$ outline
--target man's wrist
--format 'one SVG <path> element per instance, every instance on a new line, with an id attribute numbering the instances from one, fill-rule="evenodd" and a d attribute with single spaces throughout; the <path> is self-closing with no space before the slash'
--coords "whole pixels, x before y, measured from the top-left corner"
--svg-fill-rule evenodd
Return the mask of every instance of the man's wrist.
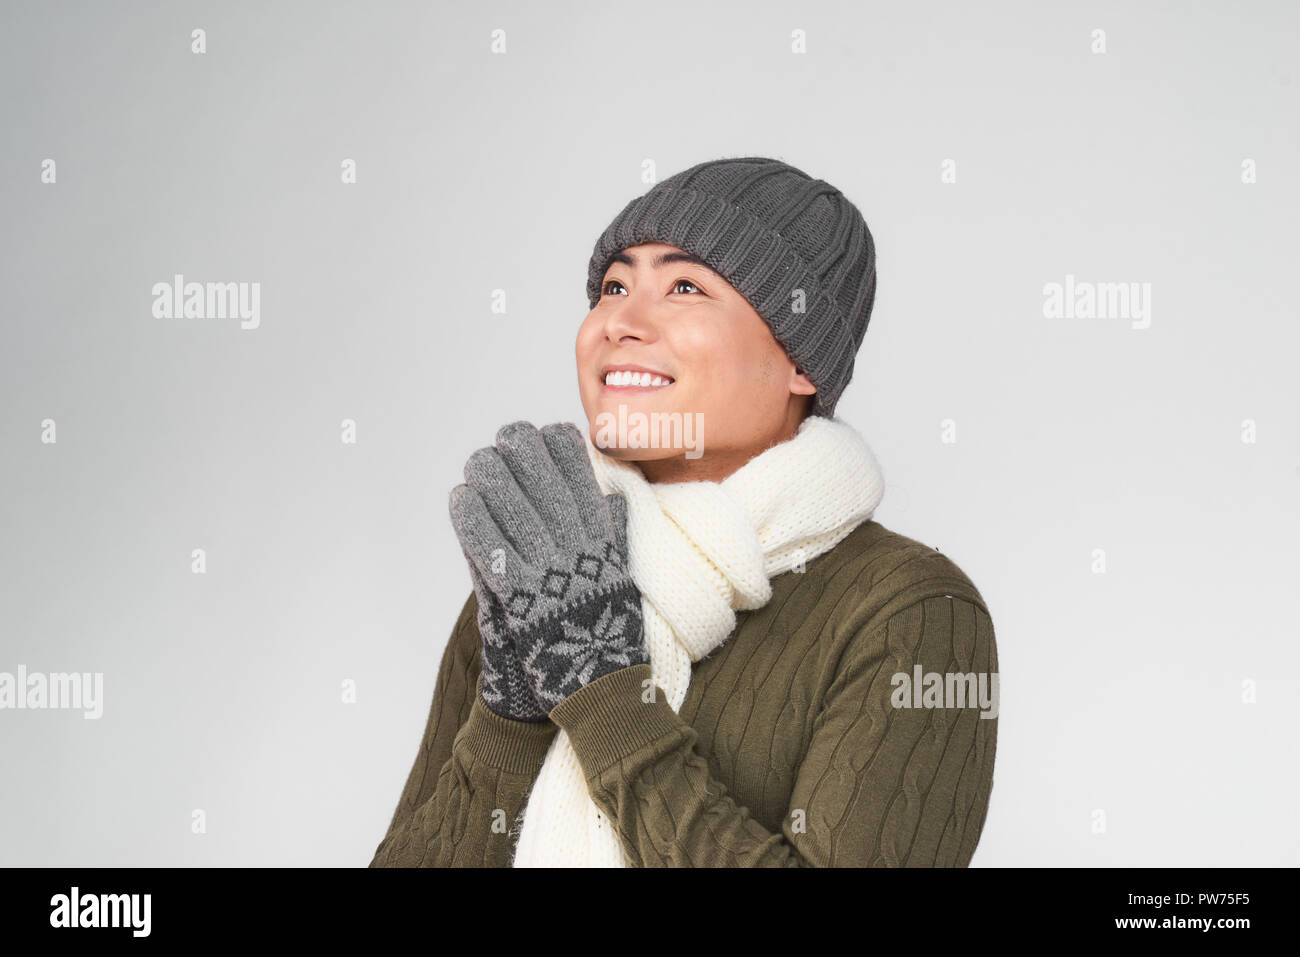
<path id="1" fill-rule="evenodd" d="M 571 694 L 550 712 L 551 721 L 565 730 L 588 778 L 595 776 L 644 747 L 670 734 L 676 734 L 689 727 L 671 707 L 664 693 L 653 680 L 651 664 L 641 663 L 612 672 L 592 681 Z"/>
<path id="2" fill-rule="evenodd" d="M 559 727 L 549 719 L 538 721 L 526 721 L 505 717 L 493 711 L 487 704 L 479 690 L 476 695 L 466 722 L 457 735 L 458 740 L 479 760 L 490 766 L 506 772 L 522 774 L 535 774 L 540 767 Z"/>

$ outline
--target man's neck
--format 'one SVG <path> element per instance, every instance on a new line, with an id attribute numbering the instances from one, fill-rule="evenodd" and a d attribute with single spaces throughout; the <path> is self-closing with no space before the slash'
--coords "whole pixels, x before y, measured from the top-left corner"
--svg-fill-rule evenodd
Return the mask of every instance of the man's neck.
<path id="1" fill-rule="evenodd" d="M 720 482 L 732 474 L 763 450 L 758 451 L 722 452 L 707 454 L 695 459 L 689 459 L 682 455 L 670 458 L 634 462 L 648 482 L 656 484 L 701 481 Z"/>

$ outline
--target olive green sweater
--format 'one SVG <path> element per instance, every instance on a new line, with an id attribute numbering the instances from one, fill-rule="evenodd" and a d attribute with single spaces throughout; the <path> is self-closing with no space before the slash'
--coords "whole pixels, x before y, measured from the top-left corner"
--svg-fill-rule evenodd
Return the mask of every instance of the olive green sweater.
<path id="1" fill-rule="evenodd" d="M 642 700 L 649 664 L 608 674 L 573 693 L 540 724 L 505 719 L 488 709 L 479 692 L 480 644 L 473 593 L 463 607 L 442 659 L 423 739 L 388 830 L 369 866 L 509 867 L 529 790 L 559 726 L 566 729 L 584 772 L 592 799 L 617 829 L 626 855 L 635 867 L 743 867 L 967 866 L 979 840 L 992 787 L 997 719 L 980 716 L 987 700 L 960 707 L 895 707 L 897 674 L 997 673 L 995 637 L 989 613 L 973 583 L 950 559 L 871 520 L 805 567 L 772 578 L 773 598 L 761 609 L 738 613 L 736 629 L 723 645 L 695 665 L 681 713 L 673 712 L 662 691 Z"/>

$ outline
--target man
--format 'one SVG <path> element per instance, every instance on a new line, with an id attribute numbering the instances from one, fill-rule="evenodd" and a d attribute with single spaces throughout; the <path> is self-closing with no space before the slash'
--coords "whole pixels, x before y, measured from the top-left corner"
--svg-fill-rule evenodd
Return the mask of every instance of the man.
<path id="1" fill-rule="evenodd" d="M 588 271 L 589 313 L 576 338 L 578 383 L 589 429 L 512 423 L 470 458 L 450 509 L 474 584 L 444 654 L 424 739 L 374 866 L 967 866 L 979 840 L 991 791 L 996 739 L 996 646 L 989 611 L 972 582 L 946 557 L 871 520 L 885 483 L 870 448 L 834 411 L 870 318 L 876 279 L 874 244 L 860 213 L 837 189 L 780 161 L 751 157 L 698 163 L 629 203 L 595 244 Z"/>

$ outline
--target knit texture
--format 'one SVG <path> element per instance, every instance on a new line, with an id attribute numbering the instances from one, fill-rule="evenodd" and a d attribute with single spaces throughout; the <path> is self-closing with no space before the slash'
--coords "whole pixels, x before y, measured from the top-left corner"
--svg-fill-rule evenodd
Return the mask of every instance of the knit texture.
<path id="1" fill-rule="evenodd" d="M 483 639 L 481 654 L 482 675 L 481 680 L 484 700 L 495 713 L 517 720 L 538 722 L 549 720 L 548 710 L 537 701 L 510 637 L 504 604 L 473 562 L 469 560 L 468 565 L 478 604 L 477 624 Z"/>
<path id="2" fill-rule="evenodd" d="M 998 671 L 995 633 L 986 603 L 968 577 L 942 552 L 869 520 L 800 572 L 792 569 L 771 579 L 772 598 L 760 608 L 739 612 L 733 634 L 712 654 L 692 664 L 688 693 L 676 713 L 661 693 L 649 707 L 641 703 L 641 682 L 652 673 L 648 664 L 615 672 L 579 690 L 555 711 L 583 764 L 592 798 L 611 821 L 633 866 L 817 867 L 968 866 L 981 836 L 992 791 L 998 719 L 981 718 L 977 709 L 894 709 L 891 677 L 899 672 Z M 471 591 L 442 655 L 425 728 L 386 834 L 376 848 L 370 867 L 509 867 L 514 854 L 518 818 L 559 724 L 513 721 L 492 713 L 478 693 L 481 643 Z"/>
<path id="3" fill-rule="evenodd" d="M 721 482 L 649 483 L 636 465 L 611 458 L 587 440 L 586 450 L 601 492 L 613 493 L 626 502 L 629 569 L 641 596 L 641 615 L 654 688 L 676 712 L 687 694 L 692 664 L 715 650 L 734 629 L 737 610 L 760 608 L 771 598 L 770 577 L 802 564 L 834 546 L 871 515 L 883 495 L 884 481 L 878 464 L 862 437 L 844 421 L 807 417 L 793 437 L 761 452 Z M 563 727 L 552 743 L 527 804 L 514 866 L 622 867 L 629 863 L 609 819 L 591 798 L 580 757 Z"/>
<path id="4" fill-rule="evenodd" d="M 604 497 L 593 476 L 587 434 L 571 423 L 558 423 L 539 429 L 524 420 L 505 425 L 497 432 L 496 445 L 475 451 L 464 468 L 466 483 L 454 488 L 449 498 L 452 523 L 469 564 L 479 602 L 493 610 L 478 621 L 485 634 L 483 696 L 491 708 L 504 717 L 522 720 L 546 719 L 550 710 L 578 688 L 614 670 L 649 661 L 643 641 L 641 599 L 626 565 L 626 502 L 619 496 Z M 502 661 L 502 645 L 513 646 L 509 660 Z M 523 689 L 508 679 L 517 670 Z"/>
<path id="5" fill-rule="evenodd" d="M 855 356 L 863 340 L 874 303 L 876 284 L 876 254 L 873 238 L 860 211 L 839 189 L 782 161 L 762 156 L 705 161 L 667 178 L 627 204 L 597 239 L 589 261 L 586 290 L 590 309 L 600 301 L 604 275 L 615 252 L 645 242 L 667 243 L 698 256 L 739 292 L 770 327 L 774 336 L 817 388 L 811 413 L 830 418 L 853 373 Z"/>

